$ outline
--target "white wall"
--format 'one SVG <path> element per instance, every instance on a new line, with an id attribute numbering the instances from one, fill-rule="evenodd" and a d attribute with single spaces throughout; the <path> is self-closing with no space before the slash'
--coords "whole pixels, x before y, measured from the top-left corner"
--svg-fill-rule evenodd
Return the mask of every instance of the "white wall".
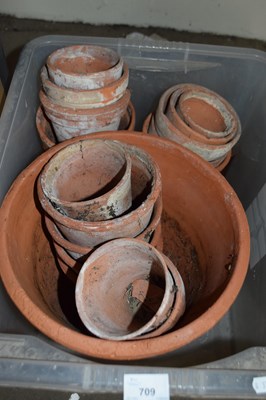
<path id="1" fill-rule="evenodd" d="M 266 40 L 266 0 L 0 0 L 0 13 L 10 14 L 21 17 L 60 21 L 80 21 L 95 24 L 125 24 L 139 27 L 144 26 L 163 27 L 196 32 L 207 32 L 251 38 L 256 38 Z"/>

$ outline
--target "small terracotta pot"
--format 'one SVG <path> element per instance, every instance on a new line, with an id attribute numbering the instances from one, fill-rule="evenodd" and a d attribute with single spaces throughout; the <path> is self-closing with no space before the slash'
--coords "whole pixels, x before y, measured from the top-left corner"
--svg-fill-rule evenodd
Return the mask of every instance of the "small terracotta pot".
<path id="1" fill-rule="evenodd" d="M 209 139 L 220 139 L 222 143 L 226 143 L 233 139 L 234 137 L 240 129 L 240 121 L 232 106 L 223 98 L 214 92 L 201 86 L 193 85 L 191 90 L 185 91 L 180 97 L 178 103 L 178 108 L 183 119 L 194 131 L 199 133 Z"/>
<path id="2" fill-rule="evenodd" d="M 207 143 L 200 142 L 188 136 L 175 126 L 170 120 L 166 114 L 168 101 L 170 96 L 172 95 L 174 91 L 179 90 L 181 85 L 176 85 L 167 90 L 161 97 L 155 114 L 155 127 L 157 132 L 159 136 L 166 137 L 180 144 L 194 152 L 199 155 L 207 161 L 214 161 L 218 159 L 223 159 L 236 143 L 240 137 L 240 129 L 236 134 L 233 140 L 228 143 L 219 145 L 214 145 Z M 190 85 L 182 85 L 182 86 L 185 91 L 185 88 L 189 89 Z"/>
<path id="3" fill-rule="evenodd" d="M 138 133 L 112 132 L 95 134 L 91 137 L 110 138 L 143 148 L 147 152 L 158 162 L 162 174 L 164 211 L 171 217 L 168 224 L 164 218 L 162 226 L 164 241 L 164 249 L 174 241 L 178 231 L 175 228 L 179 224 L 193 244 L 193 257 L 197 256 L 199 261 L 196 272 L 199 279 L 195 279 L 195 265 L 185 264 L 185 270 L 179 269 L 186 288 L 187 301 L 190 305 L 177 325 L 169 332 L 159 337 L 133 341 L 118 342 L 99 339 L 82 333 L 62 309 L 62 305 L 68 306 L 69 293 L 65 290 L 61 298 L 57 287 L 61 280 L 59 276 L 49 242 L 42 228 L 42 218 L 34 191 L 36 178 L 47 161 L 58 149 L 53 148 L 42 154 L 17 178 L 7 195 L 0 210 L 0 247 L 1 257 L 0 270 L 3 283 L 14 303 L 26 318 L 40 331 L 59 344 L 85 356 L 109 360 L 113 363 L 117 360 L 134 360 L 154 357 L 175 351 L 199 338 L 211 329 L 223 317 L 235 300 L 243 284 L 248 267 L 249 257 L 249 229 L 245 213 L 235 192 L 223 176 L 196 155 L 171 141 Z M 190 296 L 186 276 L 186 272 L 196 295 Z M 62 148 L 67 144 L 63 143 L 57 148 Z M 171 234 L 169 226 L 174 227 Z M 167 253 L 173 262 L 173 256 Z M 69 143 L 73 143 L 78 139 L 74 139 Z"/>
<path id="4" fill-rule="evenodd" d="M 98 139 L 100 140 L 84 140 L 66 147 L 55 154 L 48 162 L 41 173 L 40 178 L 41 187 L 45 195 L 57 210 L 68 217 L 85 221 L 99 221 L 111 219 L 121 215 L 129 209 L 132 203 L 131 190 L 131 158 L 129 154 L 125 152 L 125 148 L 117 142 Z"/>
<path id="5" fill-rule="evenodd" d="M 58 86 L 67 88 L 88 90 L 101 88 L 117 80 L 121 77 L 123 65 L 123 61 L 115 51 L 108 48 L 89 45 L 78 45 L 61 48 L 55 51 L 47 58 L 47 66 L 50 79 Z"/>
<path id="6" fill-rule="evenodd" d="M 45 216 L 45 224 L 50 235 L 54 243 L 56 243 L 60 246 L 65 249 L 68 254 L 74 259 L 77 260 L 83 256 L 87 254 L 87 255 L 94 249 L 87 247 L 83 247 L 73 243 L 64 238 L 52 220 L 47 216 Z"/>
<path id="7" fill-rule="evenodd" d="M 55 249 L 57 260 L 60 265 L 60 261 L 63 261 L 64 265 L 66 266 L 77 274 L 78 274 L 81 269 L 84 262 L 85 262 L 89 255 L 84 255 L 77 260 L 73 259 L 67 252 L 65 249 L 55 242 L 54 241 L 53 245 Z M 67 274 L 68 270 L 67 270 L 62 271 L 66 274 Z"/>
<path id="8" fill-rule="evenodd" d="M 130 340 L 155 329 L 166 320 L 174 301 L 175 295 L 175 284 L 171 275 L 168 270 L 164 257 L 152 246 L 136 239 L 118 239 L 103 245 L 92 253 L 84 264 L 79 274 L 76 285 L 76 301 L 77 309 L 81 319 L 88 330 L 99 337 L 112 340 Z"/>
<path id="9" fill-rule="evenodd" d="M 235 111 L 227 101 L 217 94 L 203 87 L 196 85 L 177 85 L 172 93 L 169 97 L 169 102 L 166 111 L 166 115 L 175 126 L 178 129 L 190 138 L 205 144 L 216 145 L 223 145 L 233 141 L 233 146 L 239 138 L 241 133 L 241 125 L 238 117 Z M 206 130 L 194 122 L 192 116 L 202 124 L 210 129 Z M 219 127 L 224 130 L 220 132 L 216 132 Z M 183 115 L 182 109 L 186 113 Z M 212 132 L 211 129 L 217 130 Z M 214 107 L 210 103 L 215 105 Z"/>
<path id="10" fill-rule="evenodd" d="M 160 222 L 161 218 L 162 208 L 162 200 L 160 196 L 155 204 L 153 214 L 151 220 L 149 224 L 146 228 L 141 234 L 137 236 L 137 239 L 143 240 L 151 244 L 155 247 L 161 252 L 163 248 L 162 237 L 162 230 Z M 66 251 L 73 259 L 77 260 L 83 256 L 90 254 L 93 250 L 93 248 L 87 247 L 83 247 L 73 243 L 64 238 L 52 220 L 47 216 L 45 216 L 45 224 L 50 235 L 53 241 L 59 245 L 66 250 Z"/>
<path id="11" fill-rule="evenodd" d="M 125 94 L 116 102 L 104 107 L 89 109 L 74 109 L 67 107 L 62 107 L 52 102 L 41 89 L 40 94 L 40 100 L 46 114 L 51 121 L 58 141 L 60 142 L 73 137 L 99 131 L 105 131 L 111 129 L 118 129 L 122 115 L 126 112 L 130 98 L 130 94 L 129 90 L 126 90 Z"/>
<path id="12" fill-rule="evenodd" d="M 47 96 L 51 99 L 51 101 L 63 107 L 69 107 L 81 109 L 84 108 L 97 108 L 106 106 L 115 102 L 123 96 L 127 88 L 129 75 L 128 68 L 125 63 L 123 67 L 123 72 L 121 76 L 118 80 L 112 82 L 108 85 L 94 90 L 87 90 L 69 89 L 55 85 L 49 78 L 46 67 L 42 66 L 41 75 L 42 87 Z"/>
<path id="13" fill-rule="evenodd" d="M 39 178 L 37 184 L 38 195 L 42 206 L 45 211 L 55 222 L 59 229 L 67 239 L 73 243 L 86 247 L 94 247 L 100 244 L 115 238 L 126 237 L 136 237 L 147 227 L 150 221 L 154 206 L 157 200 L 161 195 L 161 178 L 159 169 L 157 165 L 147 153 L 133 146 L 125 146 L 125 148 L 132 158 L 132 172 L 131 176 L 132 198 L 132 207 L 130 211 L 122 216 L 111 220 L 90 222 L 90 221 L 75 220 L 64 215 L 54 208 L 43 192 Z M 46 160 L 48 161 L 51 157 L 49 152 Z M 82 143 L 81 139 L 78 143 Z"/>
<path id="14" fill-rule="evenodd" d="M 36 118 L 36 125 L 37 129 L 42 145 L 43 149 L 46 150 L 52 147 L 58 143 L 54 132 L 53 127 L 49 119 L 45 114 L 41 106 L 37 109 Z M 136 118 L 134 106 L 130 101 L 126 113 L 122 116 L 119 127 L 119 130 L 127 130 L 131 131 L 134 130 Z"/>
<path id="15" fill-rule="evenodd" d="M 154 123 L 154 118 L 152 113 L 150 113 L 146 118 L 144 122 L 143 127 L 142 129 L 143 133 L 147 133 L 158 136 Z M 228 164 L 229 163 L 232 156 L 232 151 L 229 151 L 226 156 L 222 157 L 219 159 L 210 162 L 211 165 L 221 172 Z"/>

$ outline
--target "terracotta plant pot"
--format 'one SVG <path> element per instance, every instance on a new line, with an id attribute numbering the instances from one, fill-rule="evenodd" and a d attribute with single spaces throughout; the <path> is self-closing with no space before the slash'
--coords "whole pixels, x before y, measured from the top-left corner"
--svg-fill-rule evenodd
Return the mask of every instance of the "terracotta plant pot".
<path id="1" fill-rule="evenodd" d="M 71 46 L 59 49 L 53 52 L 47 59 L 47 66 L 50 79 L 58 86 L 67 88 L 88 90 L 101 88 L 117 80 L 121 77 L 123 65 L 123 61 L 115 51 L 111 49 L 97 46 L 87 45 L 78 45 L 76 46 Z"/>
<path id="2" fill-rule="evenodd" d="M 208 89 L 198 85 L 190 84 L 180 84 L 172 87 L 165 91 L 161 97 L 157 108 L 155 114 L 149 114 L 145 120 L 143 126 L 143 132 L 165 137 L 178 143 L 188 148 L 209 162 L 220 171 L 229 163 L 231 156 L 231 150 L 240 138 L 241 132 L 241 125 L 238 116 L 230 104 L 223 98 L 216 93 Z"/>
<path id="3" fill-rule="evenodd" d="M 78 277 L 76 287 L 76 305 L 81 319 L 89 331 L 99 337 L 112 340 L 130 340 L 154 330 L 165 322 L 174 303 L 175 293 L 175 283 L 167 268 L 164 257 L 152 246 L 136 239 L 119 239 L 103 245 L 92 253 L 83 266 Z"/>
<path id="4" fill-rule="evenodd" d="M 171 121 L 166 114 L 167 106 L 170 97 L 176 90 L 180 90 L 182 94 L 180 87 L 181 85 L 177 85 L 167 90 L 161 97 L 155 114 L 155 125 L 157 133 L 161 136 L 166 137 L 177 142 L 188 148 L 199 155 L 207 161 L 214 161 L 221 158 L 223 159 L 228 153 L 236 143 L 239 140 L 241 131 L 237 130 L 234 138 L 231 142 L 224 144 L 219 145 L 217 144 L 209 144 L 209 140 L 207 143 L 200 142 L 191 137 L 186 135 L 186 133 L 177 128 Z M 191 88 L 191 85 L 182 85 L 183 90 L 185 90 Z"/>
<path id="5" fill-rule="evenodd" d="M 220 173 L 196 155 L 171 141 L 138 133 L 110 132 L 93 135 L 92 137 L 106 137 L 140 147 L 149 152 L 159 165 L 162 174 L 164 215 L 162 221 L 162 230 L 164 241 L 164 252 L 178 268 L 182 277 L 186 291 L 187 306 L 184 314 L 172 331 L 156 338 L 121 342 L 104 340 L 83 334 L 69 313 L 68 303 L 64 306 L 70 295 L 68 291 L 58 292 L 58 286 L 62 280 L 55 263 L 48 240 L 42 228 L 42 220 L 40 210 L 34 192 L 36 178 L 47 161 L 58 149 L 53 148 L 42 154 L 17 178 L 2 205 L 0 212 L 0 249 L 2 261 L 0 266 L 1 278 L 9 294 L 18 308 L 33 325 L 51 339 L 74 351 L 90 357 L 112 360 L 134 360 L 154 357 L 174 351 L 194 341 L 212 328 L 225 314 L 233 303 L 243 283 L 247 271 L 249 259 L 249 231 L 245 213 L 233 189 Z M 57 148 L 62 148 L 67 144 L 61 143 Z"/>
<path id="6" fill-rule="evenodd" d="M 45 113 L 41 107 L 39 107 L 36 114 L 36 125 L 37 129 L 42 145 L 43 149 L 46 150 L 52 147 L 58 143 L 55 135 L 53 127 L 49 119 L 45 114 Z M 127 130 L 132 131 L 135 127 L 135 122 L 136 118 L 134 106 L 130 101 L 126 113 L 122 116 L 119 127 L 119 130 Z"/>
<path id="7" fill-rule="evenodd" d="M 228 102 L 216 93 L 198 85 L 178 85 L 172 88 L 172 94 L 167 94 L 169 101 L 166 111 L 166 115 L 175 126 L 178 129 L 190 138 L 205 144 L 216 145 L 223 145 L 229 143 L 233 146 L 239 140 L 241 132 L 241 125 L 237 114 Z"/>
<path id="8" fill-rule="evenodd" d="M 38 194 L 41 205 L 45 211 L 55 222 L 58 228 L 67 239 L 73 243 L 86 247 L 93 247 L 110 240 L 121 237 L 135 237 L 142 233 L 149 223 L 151 218 L 154 206 L 157 200 L 161 195 L 161 178 L 159 169 L 157 165 L 147 153 L 133 146 L 125 146 L 125 150 L 130 154 L 132 161 L 131 186 L 132 192 L 132 206 L 128 213 L 120 217 L 111 220 L 90 222 L 92 221 L 76 220 L 61 214 L 51 203 L 45 195 L 42 189 L 39 178 L 37 184 Z M 47 151 L 46 162 L 50 159 L 51 153 Z M 82 144 L 83 140 L 79 139 L 78 145 Z M 60 146 L 54 149 L 59 150 Z M 92 140 L 90 136 L 87 140 Z M 65 145 L 68 146 L 70 142 Z"/>
<path id="9" fill-rule="evenodd" d="M 55 145 L 57 142 L 52 125 L 51 124 L 48 117 L 46 116 L 44 111 L 43 110 L 40 105 L 37 111 L 36 116 L 36 125 L 40 140 L 41 140 L 42 146 L 44 150 L 46 150 L 51 147 Z"/>
<path id="10" fill-rule="evenodd" d="M 59 151 L 49 160 L 40 175 L 40 181 L 42 189 L 45 195 L 56 209 L 64 215 L 78 220 L 89 221 L 101 221 L 114 218 L 124 213 L 130 208 L 132 203 L 131 188 L 131 158 L 129 154 L 125 152 L 125 147 L 116 142 L 105 140 L 81 140 L 83 141 L 70 145 Z"/>
<path id="11" fill-rule="evenodd" d="M 51 101 L 63 107 L 69 107 L 81 109 L 84 108 L 97 108 L 106 106 L 115 102 L 123 96 L 127 88 L 129 75 L 127 64 L 124 64 L 122 74 L 120 78 L 101 88 L 90 90 L 69 89 L 55 85 L 49 78 L 46 67 L 44 65 L 41 71 L 41 76 L 42 86 L 44 91 Z"/>
<path id="12" fill-rule="evenodd" d="M 166 320 L 155 330 L 141 336 L 135 339 L 142 339 L 152 338 L 163 334 L 168 331 L 174 326 L 175 326 L 184 313 L 186 308 L 185 289 L 183 281 L 180 274 L 177 269 L 174 265 L 170 260 L 170 259 L 163 254 L 164 259 L 166 263 L 168 270 L 171 274 L 175 283 L 175 296 L 173 304 L 169 313 Z"/>
<path id="13" fill-rule="evenodd" d="M 137 239 L 146 241 L 146 242 L 150 243 L 160 251 L 162 251 L 163 247 L 162 238 L 161 222 L 162 206 L 162 200 L 161 195 L 156 202 L 151 219 L 148 225 L 145 229 L 141 234 L 137 236 Z M 58 229 L 53 221 L 47 216 L 45 216 L 45 224 L 50 235 L 53 241 L 65 249 L 70 256 L 74 259 L 77 260 L 84 256 L 89 254 L 94 248 L 80 246 L 69 241 L 65 238 L 63 236 Z"/>
<path id="14" fill-rule="evenodd" d="M 178 107 L 180 111 L 180 114 L 188 126 L 190 126 L 194 131 L 199 133 L 209 139 L 216 139 L 222 143 L 226 143 L 234 138 L 237 132 L 240 131 L 240 123 L 237 115 L 231 105 L 223 98 L 216 93 L 201 86 L 193 85 L 191 89 L 180 96 L 178 103 Z M 171 103 L 172 98 L 170 100 Z"/>
<path id="15" fill-rule="evenodd" d="M 66 250 L 66 251 L 73 259 L 77 260 L 85 255 L 87 255 L 94 249 L 87 247 L 83 247 L 73 243 L 64 238 L 52 220 L 47 216 L 45 216 L 45 224 L 53 242 L 57 244 Z"/>
<path id="16" fill-rule="evenodd" d="M 125 94 L 117 101 L 104 107 L 89 109 L 73 109 L 69 107 L 62 107 L 52 102 L 41 89 L 40 94 L 40 100 L 46 114 L 51 121 L 58 141 L 60 142 L 73 137 L 99 131 L 105 131 L 111 129 L 118 129 L 122 115 L 126 112 L 130 98 L 130 94 L 129 90 L 126 90 Z"/>

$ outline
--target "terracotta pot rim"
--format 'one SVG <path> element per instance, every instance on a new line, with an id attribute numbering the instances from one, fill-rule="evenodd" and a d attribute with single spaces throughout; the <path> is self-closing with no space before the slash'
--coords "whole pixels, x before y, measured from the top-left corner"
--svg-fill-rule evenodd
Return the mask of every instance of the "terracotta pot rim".
<path id="1" fill-rule="evenodd" d="M 39 106 L 36 113 L 36 126 L 38 133 L 40 139 L 42 143 L 45 143 L 48 148 L 52 147 L 57 143 L 50 138 L 48 136 L 43 128 L 43 123 L 46 127 L 49 124 L 52 130 L 52 126 L 46 115 L 44 110 L 43 110 L 41 105 L 39 105 Z"/>
<path id="2" fill-rule="evenodd" d="M 235 226 L 238 226 L 238 235 L 239 251 L 237 260 L 239 265 L 232 270 L 232 275 L 222 294 L 208 310 L 201 315 L 200 321 L 197 319 L 176 331 L 157 338 L 150 339 L 134 342 L 115 342 L 90 337 L 60 324 L 41 310 L 31 299 L 20 285 L 19 279 L 11 268 L 1 268 L 1 275 L 4 284 L 17 307 L 30 322 L 42 332 L 49 337 L 62 345 L 91 357 L 110 360 L 132 360 L 132 346 L 134 346 L 134 360 L 154 357 L 177 350 L 176 341 L 179 340 L 179 348 L 201 336 L 213 327 L 225 314 L 233 303 L 242 286 L 248 268 L 249 250 L 250 242 L 248 225 L 245 213 L 239 200 L 229 184 L 223 176 L 198 156 L 170 140 L 158 138 L 154 144 L 154 138 L 145 134 L 122 131 L 114 133 L 117 140 L 128 142 L 138 138 L 138 142 L 150 141 L 152 147 L 166 150 L 175 147 L 177 151 L 197 167 L 203 170 L 211 180 L 217 182 L 224 193 L 226 203 L 231 205 L 228 209 L 231 215 L 236 219 Z M 44 152 L 19 175 L 12 185 L 7 194 L 0 210 L 0 246 L 2 257 L 8 259 L 7 240 L 5 233 L 7 221 L 6 217 L 12 210 L 12 200 L 17 195 L 18 189 L 27 175 L 38 168 L 42 167 L 45 161 Z M 105 137 L 109 132 L 96 133 L 94 137 Z M 63 142 L 57 146 L 64 147 Z M 93 350 L 100 347 L 100 351 Z M 49 332 L 46 331 L 49 323 Z M 60 340 L 57 336 L 60 331 Z M 53 148 L 48 152 L 53 153 Z M 217 316 L 214 320 L 213 313 Z M 74 141 L 78 139 L 70 139 Z"/>
<path id="3" fill-rule="evenodd" d="M 232 150 L 230 150 L 222 161 L 222 162 L 217 165 L 214 166 L 219 172 L 223 171 L 230 161 L 232 156 Z M 152 134 L 150 133 L 149 132 L 149 128 L 153 115 L 153 113 L 149 113 L 145 119 L 143 124 L 142 131 L 143 133 L 148 134 Z M 166 138 L 165 138 L 167 140 L 171 140 Z M 212 163 L 210 162 L 209 162 L 210 164 Z M 157 136 L 158 138 L 158 135 Z"/>
<path id="4" fill-rule="evenodd" d="M 47 148 L 50 148 L 54 146 L 60 142 L 54 141 L 52 141 L 47 135 L 45 131 L 45 126 L 49 125 L 52 130 L 52 125 L 48 117 L 43 109 L 41 105 L 39 105 L 36 115 L 36 126 L 41 142 L 46 145 Z M 130 122 L 126 130 L 130 131 L 134 130 L 135 126 L 136 116 L 135 109 L 132 102 L 130 100 L 127 109 L 127 113 L 129 113 Z M 54 134 L 54 138 L 56 141 L 56 138 Z M 42 122 L 42 120 L 44 125 L 43 127 Z"/>
<path id="5" fill-rule="evenodd" d="M 65 249 L 70 251 L 84 255 L 88 254 L 94 248 L 80 246 L 80 245 L 73 243 L 64 237 L 62 233 L 59 230 L 54 222 L 50 216 L 45 214 L 44 218 L 45 220 L 45 224 L 50 235 L 54 242 Z M 155 203 L 153 213 L 150 221 L 148 225 L 136 238 L 139 239 L 144 240 L 144 239 L 148 232 L 152 230 L 151 235 L 155 235 L 155 239 L 159 239 L 161 231 L 156 231 L 160 224 L 162 209 L 163 207 L 162 202 L 162 198 L 160 195 Z M 153 244 L 154 236 L 149 243 Z M 156 243 L 154 245 L 156 248 Z"/>
<path id="6" fill-rule="evenodd" d="M 185 289 L 183 281 L 181 276 L 178 270 L 168 257 L 163 254 L 165 260 L 169 271 L 173 278 L 173 280 L 177 288 L 178 289 L 173 302 L 171 314 L 169 316 L 158 328 L 145 334 L 138 338 L 135 338 L 142 340 L 147 338 L 158 337 L 158 336 L 168 332 L 172 328 L 174 327 L 185 311 L 186 305 L 186 300 Z"/>
<path id="7" fill-rule="evenodd" d="M 130 92 L 127 88 L 122 97 L 115 102 L 111 104 L 101 107 L 85 109 L 83 108 L 79 109 L 79 108 L 64 107 L 59 105 L 54 102 L 45 94 L 43 90 L 40 90 L 39 95 L 40 101 L 46 113 L 52 121 L 58 123 L 58 120 L 66 120 L 72 122 L 78 121 L 82 122 L 86 122 L 92 118 L 97 118 L 108 117 L 109 120 L 118 115 L 123 114 L 125 110 L 128 106 L 130 99 Z"/>
<path id="8" fill-rule="evenodd" d="M 69 46 L 57 49 L 49 55 L 46 62 L 49 74 L 55 83 L 58 85 L 60 78 L 68 81 L 68 85 L 65 84 L 65 88 L 66 87 L 73 87 L 72 79 L 78 79 L 78 84 L 74 84 L 75 87 L 79 87 L 83 86 L 88 87 L 86 81 L 88 78 L 96 82 L 97 87 L 101 87 L 97 82 L 99 80 L 104 80 L 105 85 L 106 84 L 115 80 L 120 76 L 122 70 L 123 64 L 123 60 L 118 53 L 110 48 L 100 46 L 88 45 L 76 45 L 72 46 Z M 58 68 L 54 66 L 54 58 L 58 58 L 64 56 L 64 52 L 65 53 L 72 51 L 76 52 L 79 48 L 86 48 L 87 51 L 90 50 L 108 53 L 112 58 L 113 56 L 114 61 L 109 68 L 101 71 L 88 73 L 83 75 L 79 73 L 75 72 L 69 72 L 67 73 Z M 55 78 L 55 74 L 59 75 L 59 78 Z M 71 86 L 70 86 L 69 79 L 71 82 Z"/>
<path id="9" fill-rule="evenodd" d="M 115 102 L 122 97 L 128 85 L 129 71 L 127 64 L 124 63 L 121 77 L 119 79 L 112 82 L 107 85 L 100 88 L 88 90 L 82 89 L 74 89 L 59 86 L 49 79 L 46 66 L 43 66 L 41 70 L 41 80 L 44 91 L 49 98 L 55 103 L 63 107 L 78 108 L 93 108 L 104 107 Z M 66 101 L 64 97 L 69 97 L 72 101 Z M 84 98 L 84 101 L 80 101 L 80 98 Z"/>

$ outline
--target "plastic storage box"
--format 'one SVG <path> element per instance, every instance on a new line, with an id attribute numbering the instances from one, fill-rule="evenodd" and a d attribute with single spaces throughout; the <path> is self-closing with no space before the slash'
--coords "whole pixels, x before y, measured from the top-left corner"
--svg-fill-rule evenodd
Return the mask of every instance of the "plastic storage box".
<path id="1" fill-rule="evenodd" d="M 167 373 L 169 377 L 171 398 L 199 397 L 204 398 L 252 398 L 265 397 L 266 389 L 266 235 L 266 115 L 265 110 L 266 88 L 266 53 L 248 49 L 151 41 L 152 40 L 135 41 L 123 39 L 92 38 L 88 37 L 46 36 L 30 42 L 22 52 L 12 81 L 0 123 L 0 203 L 15 177 L 42 151 L 35 127 L 35 116 L 38 104 L 39 72 L 48 55 L 57 48 L 72 44 L 85 43 L 107 46 L 119 52 L 130 67 L 130 86 L 137 117 L 137 129 L 141 128 L 145 116 L 153 110 L 162 92 L 173 84 L 185 82 L 197 83 L 218 92 L 230 102 L 239 114 L 243 130 L 241 139 L 225 172 L 225 176 L 238 194 L 247 213 L 251 231 L 251 257 L 250 268 L 243 288 L 232 308 L 216 327 L 192 344 L 166 356 L 126 365 L 122 363 L 109 365 L 75 355 L 48 340 L 26 321 L 14 306 L 1 284 L 0 292 L 0 398 L 14 398 L 18 396 L 28 398 L 58 398 L 75 400 L 79 398 L 122 398 L 123 388 L 123 374 L 128 373 Z"/>

